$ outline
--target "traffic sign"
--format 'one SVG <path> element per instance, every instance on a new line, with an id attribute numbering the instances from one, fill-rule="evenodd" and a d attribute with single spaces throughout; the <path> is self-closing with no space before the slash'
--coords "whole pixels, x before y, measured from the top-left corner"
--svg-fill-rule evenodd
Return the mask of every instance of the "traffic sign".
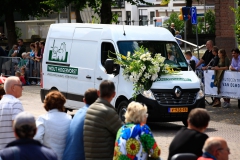
<path id="1" fill-rule="evenodd" d="M 191 7 L 191 20 L 192 24 L 196 25 L 197 23 L 197 11 L 196 7 Z"/>

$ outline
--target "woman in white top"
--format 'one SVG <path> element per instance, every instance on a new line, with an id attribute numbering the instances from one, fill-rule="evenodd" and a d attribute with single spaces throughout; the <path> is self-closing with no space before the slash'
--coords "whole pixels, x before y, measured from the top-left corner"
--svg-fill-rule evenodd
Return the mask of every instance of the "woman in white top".
<path id="1" fill-rule="evenodd" d="M 47 112 L 48 110 L 48 113 L 40 116 L 37 120 L 36 122 L 37 126 L 37 133 L 34 138 L 34 139 L 38 140 L 46 146 L 49 147 L 54 150 L 57 155 L 59 160 L 61 160 L 65 146 L 65 142 L 69 127 L 71 120 L 72 119 L 70 115 L 67 114 L 63 111 L 65 110 L 64 105 L 66 101 L 65 97 L 58 91 L 53 91 L 49 93 L 48 93 L 44 101 L 44 107 Z"/>

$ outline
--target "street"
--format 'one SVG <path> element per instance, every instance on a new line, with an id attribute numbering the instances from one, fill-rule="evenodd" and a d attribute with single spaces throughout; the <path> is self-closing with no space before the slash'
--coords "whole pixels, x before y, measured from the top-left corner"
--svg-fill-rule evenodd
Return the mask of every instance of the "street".
<path id="1" fill-rule="evenodd" d="M 231 98 L 231 108 L 214 108 L 208 105 L 206 107 L 210 114 L 211 118 L 210 124 L 205 133 L 209 136 L 220 136 L 226 139 L 231 152 L 229 160 L 236 160 L 239 158 L 240 154 L 239 150 L 240 146 L 239 131 L 240 133 L 240 109 L 237 108 L 237 100 Z M 182 122 L 173 122 L 171 123 L 153 123 L 149 124 L 149 125 L 153 132 L 153 134 L 157 142 L 161 149 L 161 159 L 166 160 L 168 155 L 168 148 L 177 131 L 183 126 Z M 23 94 L 20 100 L 22 103 L 25 110 L 33 114 L 36 118 L 40 115 L 46 113 L 45 109 L 43 108 L 43 104 L 40 99 L 40 86 L 24 86 Z M 68 114 L 74 114 L 74 112 L 68 112 Z M 211 102 L 210 98 L 206 99 Z"/>

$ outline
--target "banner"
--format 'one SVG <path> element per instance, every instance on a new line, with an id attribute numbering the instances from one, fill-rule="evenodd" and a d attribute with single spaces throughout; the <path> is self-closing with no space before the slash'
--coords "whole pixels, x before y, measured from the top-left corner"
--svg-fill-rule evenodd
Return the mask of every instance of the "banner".
<path id="1" fill-rule="evenodd" d="M 205 94 L 207 95 L 211 95 L 220 97 L 235 98 L 240 99 L 240 72 L 229 71 L 225 71 L 224 76 L 221 82 L 220 93 L 221 94 L 217 94 L 217 88 L 214 84 L 214 70 L 208 70 L 204 71 L 204 76 Z"/>

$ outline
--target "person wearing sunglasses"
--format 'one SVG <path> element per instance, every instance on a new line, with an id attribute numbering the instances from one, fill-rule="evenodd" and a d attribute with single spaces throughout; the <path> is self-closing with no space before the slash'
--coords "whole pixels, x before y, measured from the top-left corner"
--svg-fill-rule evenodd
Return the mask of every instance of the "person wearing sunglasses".
<path id="1" fill-rule="evenodd" d="M 228 147 L 226 140 L 221 137 L 211 137 L 206 140 L 204 145 L 203 148 L 203 153 L 202 157 L 199 157 L 198 160 L 227 160 L 229 159 L 230 149 Z"/>
<path id="2" fill-rule="evenodd" d="M 16 139 L 14 135 L 13 127 L 13 123 L 15 119 L 15 118 L 20 112 L 24 111 L 22 104 L 18 98 L 22 96 L 22 92 L 23 88 L 22 89 L 22 84 L 19 78 L 15 76 L 12 76 L 7 78 L 4 84 L 4 89 L 6 93 L 2 98 L 0 102 L 0 150 L 4 148 L 8 143 Z"/>
<path id="3" fill-rule="evenodd" d="M 145 160 L 150 158 L 153 159 L 160 159 L 160 155 L 161 151 L 156 142 L 148 125 L 146 124 L 148 115 L 147 112 L 147 106 L 137 102 L 132 101 L 128 106 L 127 109 L 125 116 L 125 124 L 118 131 L 115 143 L 114 154 L 113 160 L 124 159 L 128 159 L 128 156 L 131 156 L 131 159 L 143 159 Z"/>
<path id="4" fill-rule="evenodd" d="M 22 57 L 22 53 L 25 52 L 26 52 L 26 48 L 23 42 L 23 39 L 18 39 L 18 50 L 17 57 L 23 58 Z"/>

